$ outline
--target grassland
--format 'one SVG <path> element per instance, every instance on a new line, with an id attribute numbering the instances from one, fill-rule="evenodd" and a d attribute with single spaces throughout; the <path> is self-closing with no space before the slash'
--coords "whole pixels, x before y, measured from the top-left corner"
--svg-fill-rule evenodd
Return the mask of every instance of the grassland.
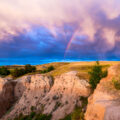
<path id="1" fill-rule="evenodd" d="M 37 71 L 43 70 L 50 66 L 54 66 L 55 70 L 52 71 L 48 73 L 45 74 L 50 75 L 54 77 L 70 71 L 76 71 L 78 72 L 78 76 L 83 79 L 89 79 L 89 77 L 88 73 L 91 69 L 93 66 L 94 64 L 95 66 L 95 61 L 93 62 L 69 62 L 71 63 L 67 62 L 58 62 L 46 64 L 40 65 L 36 65 Z M 120 63 L 119 61 L 101 61 L 100 64 L 101 65 L 103 66 L 103 70 L 105 70 L 109 68 L 110 66 L 115 65 Z M 23 68 L 24 66 L 15 65 L 13 66 L 8 66 L 7 65 L 8 69 L 12 70 L 16 68 Z M 33 74 L 40 73 L 38 72 L 34 73 L 31 74 Z"/>
<path id="2" fill-rule="evenodd" d="M 36 68 L 37 66 L 37 70 L 42 70 L 51 65 L 55 67 L 55 70 L 50 72 L 51 73 L 47 73 L 48 75 L 52 75 L 53 77 L 63 74 L 61 73 L 65 73 L 71 71 L 76 71 L 78 72 L 78 76 L 83 79 L 88 79 L 89 77 L 88 73 L 96 62 L 72 62 L 70 63 L 53 63 L 41 65 L 37 65 Z M 105 70 L 109 68 L 110 66 L 115 65 L 120 63 L 117 61 L 101 61 L 100 64 L 101 65 L 103 66 L 103 70 Z"/>

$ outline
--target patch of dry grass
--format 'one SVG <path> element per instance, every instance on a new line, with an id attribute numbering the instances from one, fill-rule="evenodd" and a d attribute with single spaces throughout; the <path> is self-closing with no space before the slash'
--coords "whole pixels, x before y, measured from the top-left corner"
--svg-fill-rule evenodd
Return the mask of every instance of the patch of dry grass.
<path id="1" fill-rule="evenodd" d="M 89 79 L 89 77 L 88 73 L 91 69 L 93 65 L 95 65 L 96 62 L 95 61 L 93 62 L 72 62 L 68 63 L 64 62 L 57 62 L 46 64 L 40 65 L 36 65 L 37 70 L 43 70 L 49 67 L 50 66 L 54 66 L 55 70 L 52 71 L 48 73 L 46 73 L 46 75 L 50 75 L 54 77 L 70 71 L 76 71 L 78 72 L 78 76 L 82 79 Z M 115 65 L 119 63 L 118 61 L 101 61 L 100 64 L 101 65 L 103 66 L 103 70 L 105 70 L 109 67 L 113 65 Z M 15 65 L 13 66 L 9 66 L 10 69 L 18 68 L 22 68 L 21 67 L 23 68 L 25 66 L 21 66 Z"/>

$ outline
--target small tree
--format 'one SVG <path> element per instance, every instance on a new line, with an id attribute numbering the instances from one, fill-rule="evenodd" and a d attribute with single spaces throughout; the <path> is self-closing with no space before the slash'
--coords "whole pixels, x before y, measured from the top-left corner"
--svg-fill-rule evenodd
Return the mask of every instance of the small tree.
<path id="1" fill-rule="evenodd" d="M 31 64 L 27 64 L 26 66 L 25 64 L 25 69 L 26 73 L 36 72 L 34 71 L 36 71 L 36 67 L 34 66 L 29 65 Z"/>
<path id="2" fill-rule="evenodd" d="M 10 72 L 7 68 L 7 67 L 4 66 L 0 68 L 0 75 L 6 76 L 10 74 Z"/>
<path id="3" fill-rule="evenodd" d="M 100 81 L 102 77 L 105 77 L 105 75 L 103 75 L 102 69 L 102 65 L 101 67 L 98 61 L 97 61 L 95 65 L 93 67 L 91 71 L 92 72 L 89 72 L 90 77 L 90 81 L 89 82 L 92 88 L 95 89 L 97 85 Z M 105 73 L 104 72 L 104 74 L 105 74 Z"/>

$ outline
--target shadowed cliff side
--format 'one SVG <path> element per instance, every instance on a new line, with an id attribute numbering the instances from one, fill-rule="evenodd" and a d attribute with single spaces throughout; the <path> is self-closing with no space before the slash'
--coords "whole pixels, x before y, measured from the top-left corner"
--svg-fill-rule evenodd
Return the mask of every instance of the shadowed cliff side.
<path id="1" fill-rule="evenodd" d="M 3 117 L 1 116 L 7 112 L 7 111 L 13 104 L 16 100 L 15 101 L 14 91 L 14 87 L 16 84 L 16 82 L 10 82 L 4 79 L 1 79 L 0 77 L 0 117 Z"/>

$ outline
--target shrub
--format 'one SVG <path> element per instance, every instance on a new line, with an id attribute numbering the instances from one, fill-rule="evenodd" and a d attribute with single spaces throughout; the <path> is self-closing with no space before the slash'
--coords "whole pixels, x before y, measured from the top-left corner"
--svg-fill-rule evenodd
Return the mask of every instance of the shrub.
<path id="1" fill-rule="evenodd" d="M 35 120 L 51 120 L 52 115 L 50 114 L 51 115 L 39 114 L 35 117 Z"/>
<path id="2" fill-rule="evenodd" d="M 41 70 L 38 72 L 43 73 L 47 73 L 55 69 L 53 66 L 49 66 L 48 68 L 44 70 Z"/>
<path id="3" fill-rule="evenodd" d="M 34 118 L 36 114 L 36 113 L 32 111 L 29 117 L 30 118 Z"/>
<path id="4" fill-rule="evenodd" d="M 54 68 L 53 66 L 49 66 L 47 70 L 49 72 L 55 69 Z"/>
<path id="5" fill-rule="evenodd" d="M 33 106 L 31 106 L 31 111 L 34 111 L 35 109 L 35 107 Z"/>
<path id="6" fill-rule="evenodd" d="M 14 78 L 19 77 L 25 74 L 26 73 L 24 69 L 19 69 L 18 68 L 14 69 L 11 73 L 11 74 Z"/>
<path id="7" fill-rule="evenodd" d="M 35 72 L 36 71 L 36 67 L 34 66 L 32 66 L 28 64 L 24 66 L 26 67 L 24 69 L 20 68 L 22 69 L 15 68 L 11 73 L 11 75 L 14 77 L 12 78 L 16 78 L 19 77 L 27 73 Z"/>
<path id="8" fill-rule="evenodd" d="M 81 96 L 80 99 L 81 102 L 82 100 L 82 107 L 83 109 L 86 105 L 87 107 L 88 102 L 88 98 L 86 97 Z"/>
<path id="9" fill-rule="evenodd" d="M 112 82 L 113 82 L 114 87 L 118 90 L 120 90 L 120 81 L 116 80 L 113 78 Z"/>
<path id="10" fill-rule="evenodd" d="M 106 77 L 107 73 L 106 71 L 104 72 L 102 72 L 102 66 L 100 66 L 99 62 L 96 62 L 96 63 L 93 67 L 91 71 L 92 72 L 89 72 L 90 77 L 90 81 L 89 82 L 92 88 L 95 89 L 98 83 L 100 82 L 101 78 Z"/>
<path id="11" fill-rule="evenodd" d="M 108 75 L 108 71 L 106 70 L 102 72 L 102 78 L 106 77 Z"/>
<path id="12" fill-rule="evenodd" d="M 82 108 L 76 107 L 74 111 L 71 116 L 72 120 L 84 120 L 84 114 L 82 110 Z"/>
<path id="13" fill-rule="evenodd" d="M 28 73 L 35 72 L 36 71 L 36 67 L 34 66 L 29 65 L 31 64 L 26 64 L 25 67 L 25 72 Z"/>
<path id="14" fill-rule="evenodd" d="M 0 68 L 0 75 L 6 76 L 10 74 L 10 71 L 6 68 L 8 67 L 4 67 L 4 66 Z"/>

